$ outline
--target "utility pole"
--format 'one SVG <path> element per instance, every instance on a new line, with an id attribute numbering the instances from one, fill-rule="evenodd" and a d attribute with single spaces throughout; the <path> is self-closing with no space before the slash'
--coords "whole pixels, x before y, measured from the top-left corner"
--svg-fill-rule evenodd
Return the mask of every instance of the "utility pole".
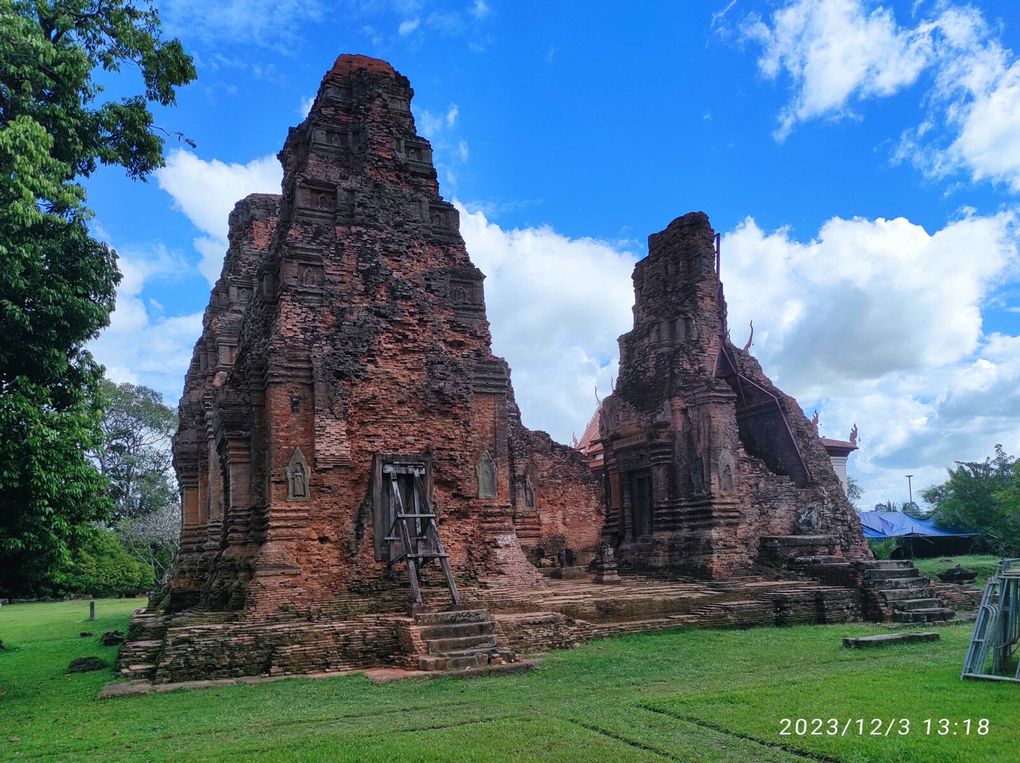
<path id="1" fill-rule="evenodd" d="M 909 505 L 913 506 L 912 491 L 912 484 L 911 480 L 914 475 L 910 474 L 906 475 L 906 477 L 908 480 Z"/>

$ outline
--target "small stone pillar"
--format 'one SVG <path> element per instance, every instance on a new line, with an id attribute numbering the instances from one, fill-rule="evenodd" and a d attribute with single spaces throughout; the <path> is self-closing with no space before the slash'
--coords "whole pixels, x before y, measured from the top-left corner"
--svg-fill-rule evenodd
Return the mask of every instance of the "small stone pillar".
<path id="1" fill-rule="evenodd" d="M 612 546 L 607 542 L 603 542 L 600 547 L 594 563 L 595 571 L 595 575 L 594 582 L 598 584 L 617 584 L 622 582 L 618 574 L 617 565 L 615 559 L 615 555 Z"/>

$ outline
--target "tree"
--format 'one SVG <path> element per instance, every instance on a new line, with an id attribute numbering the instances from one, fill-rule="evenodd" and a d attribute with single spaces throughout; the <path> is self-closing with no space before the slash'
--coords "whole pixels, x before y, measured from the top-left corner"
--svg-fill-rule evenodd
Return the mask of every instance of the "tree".
<path id="1" fill-rule="evenodd" d="M 177 489 L 172 469 L 170 444 L 177 422 L 176 412 L 165 404 L 161 395 L 151 388 L 124 383 L 119 385 L 103 379 L 101 390 L 106 403 L 101 425 L 101 441 L 92 454 L 103 476 L 107 478 L 114 507 L 111 518 L 115 522 L 125 519 L 142 517 L 177 505 Z"/>
<path id="2" fill-rule="evenodd" d="M 860 484 L 856 478 L 852 476 L 847 476 L 847 498 L 851 505 L 860 510 L 860 501 L 863 495 L 863 490 Z"/>
<path id="3" fill-rule="evenodd" d="M 142 516 L 122 520 L 114 528 L 118 538 L 129 553 L 152 569 L 155 581 L 162 581 L 173 560 L 178 547 L 181 526 L 180 504 L 176 501 Z"/>
<path id="4" fill-rule="evenodd" d="M 108 322 L 119 277 L 114 251 L 89 235 L 87 198 L 80 182 L 102 164 L 123 166 L 131 178 L 142 178 L 163 163 L 163 140 L 148 104 L 174 105 L 176 88 L 195 78 L 195 68 L 177 40 L 161 41 L 158 15 L 149 3 L 140 6 L 128 0 L 0 0 L 0 337 L 0 559 L 0 592 L 29 593 L 40 585 L 111 506 L 101 475 L 85 455 L 99 443 L 102 400 L 98 390 L 102 370 L 84 347 Z M 95 72 L 117 73 L 127 63 L 141 75 L 141 95 L 99 103 L 102 90 Z"/>
<path id="5" fill-rule="evenodd" d="M 100 388 L 107 403 L 102 422 L 102 442 L 92 455 L 109 484 L 110 497 L 114 505 L 111 519 L 118 538 L 129 553 L 152 568 L 156 580 L 161 579 L 176 552 L 180 528 L 180 509 L 178 489 L 172 468 L 171 438 L 177 424 L 177 413 L 164 403 L 161 394 L 147 387 L 128 384 L 117 384 L 104 380 Z"/>
<path id="6" fill-rule="evenodd" d="M 956 462 L 956 468 L 947 469 L 949 478 L 943 484 L 929 488 L 923 492 L 923 499 L 934 506 L 933 516 L 938 526 L 947 528 L 962 527 L 980 532 L 979 542 L 992 552 L 1003 555 L 1014 555 L 1020 553 L 1020 462 L 1005 453 L 1001 445 L 996 445 L 994 456 L 982 462 Z"/>

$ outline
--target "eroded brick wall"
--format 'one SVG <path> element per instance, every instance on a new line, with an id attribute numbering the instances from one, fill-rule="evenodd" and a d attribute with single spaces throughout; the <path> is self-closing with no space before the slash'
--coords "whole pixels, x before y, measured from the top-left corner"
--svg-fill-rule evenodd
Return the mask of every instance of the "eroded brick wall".
<path id="1" fill-rule="evenodd" d="M 795 400 L 776 388 L 748 352 L 735 347 L 729 340 L 715 235 L 704 213 L 692 213 L 674 220 L 665 230 L 649 237 L 649 255 L 634 267 L 634 328 L 620 338 L 620 375 L 614 392 L 602 403 L 600 432 L 609 484 L 606 535 L 617 544 L 623 563 L 635 567 L 680 569 L 716 578 L 744 574 L 756 567 L 762 537 L 809 534 L 833 536 L 837 555 L 853 560 L 870 557 L 856 512 L 846 500 L 822 443 Z"/>

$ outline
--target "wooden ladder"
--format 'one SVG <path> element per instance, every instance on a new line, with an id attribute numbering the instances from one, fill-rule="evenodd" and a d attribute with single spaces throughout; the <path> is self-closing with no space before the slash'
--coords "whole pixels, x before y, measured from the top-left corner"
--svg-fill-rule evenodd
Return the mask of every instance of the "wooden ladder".
<path id="1" fill-rule="evenodd" d="M 422 564 L 435 559 L 439 560 L 454 606 L 461 606 L 461 599 L 450 566 L 447 554 L 440 539 L 435 515 L 424 486 L 424 468 L 417 465 L 394 465 L 388 464 L 383 467 L 384 479 L 388 477 L 390 489 L 390 514 L 393 518 L 389 531 L 385 539 L 389 547 L 389 568 L 401 560 L 405 561 L 415 606 L 424 606 L 418 578 L 418 571 Z M 412 506 L 405 507 L 399 484 L 400 474 L 412 476 Z"/>

